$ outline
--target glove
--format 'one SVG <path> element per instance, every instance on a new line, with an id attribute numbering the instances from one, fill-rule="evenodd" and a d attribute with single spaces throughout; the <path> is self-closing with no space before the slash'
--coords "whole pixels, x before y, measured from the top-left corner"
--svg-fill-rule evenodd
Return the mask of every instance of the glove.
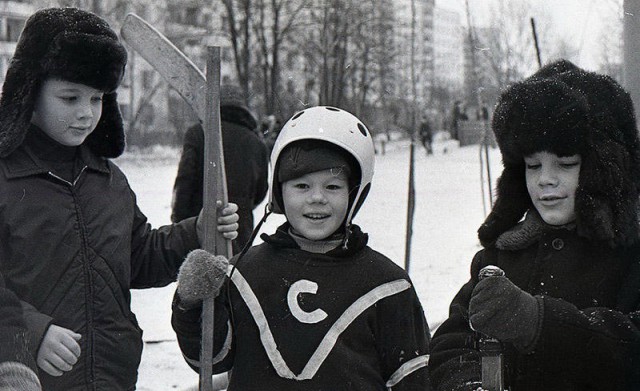
<path id="1" fill-rule="evenodd" d="M 37 353 L 37 363 L 39 367 L 51 376 L 60 376 L 65 372 L 70 371 L 76 363 L 81 354 L 81 348 L 78 342 L 81 340 L 81 335 L 76 333 L 71 330 L 52 324 L 47 330 L 44 336 Z"/>
<path id="2" fill-rule="evenodd" d="M 501 341 L 513 343 L 516 348 L 523 350 L 530 348 L 538 334 L 538 327 L 540 314 L 538 300 L 512 283 L 507 277 L 498 276 L 483 278 L 474 288 L 469 305 L 469 320 L 473 329 Z"/>
<path id="3" fill-rule="evenodd" d="M 185 308 L 197 306 L 204 298 L 217 296 L 226 278 L 226 273 L 229 263 L 226 257 L 219 255 L 215 256 L 204 250 L 198 249 L 190 252 L 181 266 L 178 273 L 177 284 L 177 292 L 180 299 L 181 306 Z"/>

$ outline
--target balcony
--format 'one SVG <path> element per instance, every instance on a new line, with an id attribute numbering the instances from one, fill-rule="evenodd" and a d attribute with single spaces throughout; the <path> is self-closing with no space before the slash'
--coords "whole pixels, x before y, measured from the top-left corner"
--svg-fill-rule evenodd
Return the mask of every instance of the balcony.
<path id="1" fill-rule="evenodd" d="M 35 10 L 34 6 L 30 3 L 21 2 L 15 1 L 0 1 L 0 16 L 6 16 L 21 17 L 26 20 Z"/>

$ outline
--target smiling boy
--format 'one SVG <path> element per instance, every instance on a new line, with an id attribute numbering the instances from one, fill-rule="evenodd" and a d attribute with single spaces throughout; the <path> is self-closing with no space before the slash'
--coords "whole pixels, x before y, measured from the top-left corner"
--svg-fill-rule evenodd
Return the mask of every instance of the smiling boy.
<path id="1" fill-rule="evenodd" d="M 273 235 L 262 235 L 263 242 L 231 261 L 234 265 L 224 288 L 216 298 L 214 372 L 223 372 L 233 368 L 228 390 L 350 390 L 429 390 L 427 370 L 429 331 L 422 308 L 408 275 L 389 259 L 367 246 L 368 237 L 352 221 L 368 192 L 373 175 L 374 153 L 371 135 L 359 119 L 341 109 L 321 106 L 304 109 L 285 124 L 275 143 L 271 159 L 274 172 L 270 195 L 270 207 L 277 213 L 284 213 L 287 220 Z M 199 366 L 200 328 L 200 302 L 180 293 L 194 287 L 180 273 L 172 321 L 184 356 L 194 369 Z"/>
<path id="2" fill-rule="evenodd" d="M 583 70 L 564 60 L 548 65 L 529 78 L 505 89 L 496 107 L 492 126 L 503 157 L 504 170 L 498 182 L 498 197 L 492 211 L 478 231 L 483 248 L 472 260 L 470 279 L 460 290 L 451 304 L 449 317 L 435 333 L 431 347 L 430 372 L 435 390 L 481 390 L 481 354 L 478 350 L 478 332 L 502 341 L 506 382 L 510 391 L 555 391 L 640 390 L 640 240 L 639 236 L 640 186 L 640 145 L 631 98 L 612 78 Z M 478 279 L 479 271 L 489 264 L 504 269 L 505 275 Z"/>
<path id="3" fill-rule="evenodd" d="M 37 11 L 27 20 L 5 78 L 0 99 L 0 274 L 6 279 L 6 285 L 20 300 L 29 337 L 29 353 L 36 359 L 43 390 L 135 390 L 143 343 L 142 332 L 130 307 L 130 289 L 165 286 L 174 280 L 187 252 L 200 247 L 202 226 L 197 217 L 154 229 L 138 207 L 136 197 L 124 173 L 110 159 L 122 155 L 125 145 L 124 125 L 117 101 L 117 89 L 124 74 L 127 54 L 118 37 L 105 20 L 92 13 L 75 8 L 45 8 Z M 237 237 L 237 206 L 229 204 L 218 220 L 218 228 L 228 240 Z"/>

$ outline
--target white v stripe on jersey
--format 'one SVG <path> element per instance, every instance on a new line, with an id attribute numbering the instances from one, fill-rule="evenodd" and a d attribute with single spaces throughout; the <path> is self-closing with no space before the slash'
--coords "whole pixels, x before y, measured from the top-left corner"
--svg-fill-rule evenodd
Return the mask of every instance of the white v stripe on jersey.
<path id="1" fill-rule="evenodd" d="M 295 375 L 287 365 L 278 348 L 263 310 L 255 294 L 246 280 L 239 271 L 236 269 L 227 273 L 238 290 L 241 296 L 248 307 L 260 333 L 260 338 L 266 353 L 279 376 L 287 379 L 304 380 L 312 379 L 335 345 L 338 338 L 356 318 L 366 310 L 381 300 L 410 288 L 410 283 L 404 279 L 395 280 L 381 285 L 373 289 L 354 302 L 331 327 L 299 375 Z"/>
<path id="2" fill-rule="evenodd" d="M 399 368 L 395 371 L 387 382 L 386 386 L 389 390 L 396 385 L 406 377 L 415 371 L 428 365 L 430 355 L 422 355 L 415 358 L 406 362 Z"/>

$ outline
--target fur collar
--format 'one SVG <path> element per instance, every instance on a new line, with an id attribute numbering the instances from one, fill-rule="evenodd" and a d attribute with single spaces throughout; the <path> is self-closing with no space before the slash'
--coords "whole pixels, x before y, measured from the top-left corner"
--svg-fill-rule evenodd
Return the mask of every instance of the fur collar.
<path id="1" fill-rule="evenodd" d="M 559 229 L 574 230 L 576 226 L 574 222 L 558 227 L 547 225 L 536 210 L 533 209 L 528 211 L 523 221 L 519 223 L 511 229 L 500 235 L 496 241 L 495 245 L 497 249 L 512 251 L 525 249 L 540 240 L 542 236 L 546 231 Z"/>

